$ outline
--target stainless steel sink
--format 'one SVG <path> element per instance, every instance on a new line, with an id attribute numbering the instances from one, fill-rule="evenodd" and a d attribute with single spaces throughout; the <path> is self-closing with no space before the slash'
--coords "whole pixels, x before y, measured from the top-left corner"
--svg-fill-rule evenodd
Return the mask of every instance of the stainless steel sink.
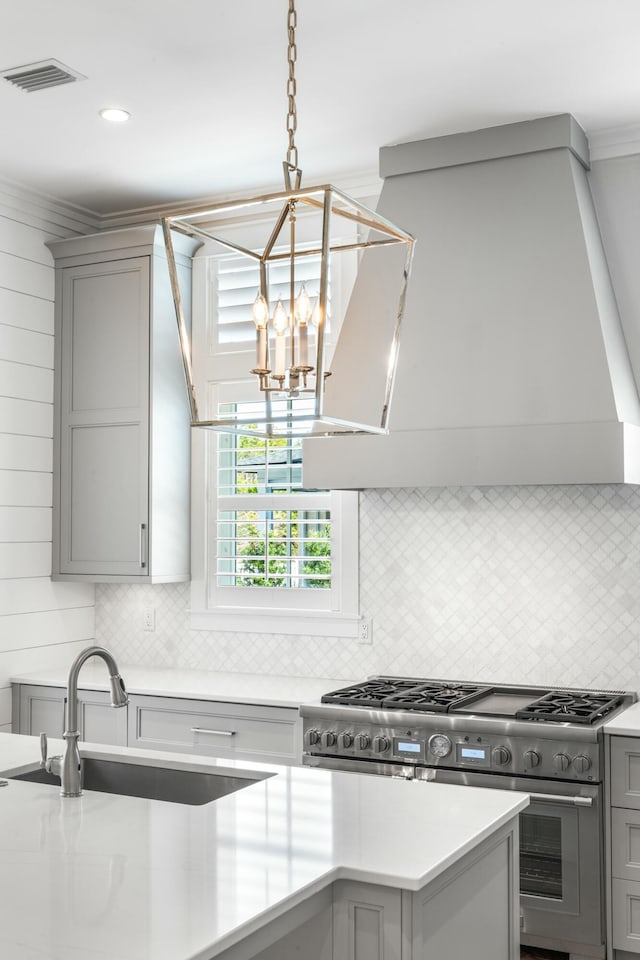
<path id="1" fill-rule="evenodd" d="M 214 773 L 208 773 L 92 758 L 83 758 L 82 788 L 86 790 L 194 805 L 203 805 L 244 788 L 264 778 L 237 777 Z M 60 778 L 40 768 L 11 777 L 11 779 L 54 785 L 60 789 Z"/>

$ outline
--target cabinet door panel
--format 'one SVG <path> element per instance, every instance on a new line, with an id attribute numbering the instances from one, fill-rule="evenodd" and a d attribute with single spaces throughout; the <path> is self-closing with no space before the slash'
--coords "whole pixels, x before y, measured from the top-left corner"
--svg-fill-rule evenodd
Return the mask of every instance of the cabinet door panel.
<path id="1" fill-rule="evenodd" d="M 611 737 L 611 802 L 613 806 L 640 809 L 640 739 L 623 737 Z"/>
<path id="2" fill-rule="evenodd" d="M 640 881 L 640 812 L 621 808 L 612 808 L 611 816 L 612 873 L 614 877 Z"/>
<path id="3" fill-rule="evenodd" d="M 613 937 L 613 945 L 616 950 L 622 950 L 640 954 L 640 884 L 633 881 L 613 879 L 613 906 L 612 915 Z"/>
<path id="4" fill-rule="evenodd" d="M 401 891 L 375 885 L 348 881 L 338 881 L 334 886 L 334 957 L 348 960 L 402 960 L 402 924 Z"/>
<path id="5" fill-rule="evenodd" d="M 64 728 L 64 690 L 42 686 L 21 686 L 19 698 L 19 713 L 17 730 L 14 722 L 14 732 L 27 735 L 37 735 L 41 733 L 46 733 L 48 737 L 61 738 Z"/>
<path id="6" fill-rule="evenodd" d="M 126 569 L 132 573 L 143 573 L 141 550 L 141 524 L 146 522 L 146 471 L 139 455 L 141 424 L 123 424 L 121 425 L 76 427 L 69 431 L 70 449 L 68 509 L 71 521 L 63 542 L 65 563 L 63 569 L 71 571 L 80 566 L 86 570 L 90 564 L 95 572 L 110 572 L 113 564 L 116 570 Z"/>
<path id="7" fill-rule="evenodd" d="M 79 703 L 80 707 L 79 711 L 81 734 L 81 739 L 86 742 L 127 746 L 127 707 L 115 708 L 111 706 L 109 695 L 96 692 L 86 694 L 80 697 Z"/>
<path id="8" fill-rule="evenodd" d="M 140 379 L 140 370 L 146 366 L 146 324 L 142 323 L 149 306 L 149 274 L 146 260 L 136 259 L 119 263 L 94 265 L 67 271 L 63 296 L 67 298 L 70 309 L 69 321 L 71 385 L 69 412 L 96 411 L 141 408 L 145 381 Z"/>

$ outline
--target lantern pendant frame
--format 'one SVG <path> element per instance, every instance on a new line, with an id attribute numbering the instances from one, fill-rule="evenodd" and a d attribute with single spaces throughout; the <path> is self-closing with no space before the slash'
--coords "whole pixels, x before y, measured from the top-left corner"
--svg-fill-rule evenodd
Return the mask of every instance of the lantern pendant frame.
<path id="1" fill-rule="evenodd" d="M 285 183 L 291 183 L 288 174 L 294 173 L 293 189 L 180 210 L 161 218 L 190 409 L 191 425 L 218 431 L 265 437 L 302 437 L 388 433 L 388 416 L 397 362 L 400 328 L 413 253 L 414 237 L 387 219 L 330 184 L 300 188 L 300 170 L 285 162 Z M 193 377 L 190 340 L 185 317 L 171 232 L 215 243 L 249 259 L 259 266 L 260 292 L 268 304 L 268 267 L 272 263 L 290 258 L 293 272 L 295 261 L 302 257 L 320 255 L 320 286 L 318 301 L 321 320 L 317 329 L 313 388 L 308 385 L 309 372 L 296 367 L 294 349 L 290 372 L 289 387 L 271 386 L 268 381 L 273 378 L 269 363 L 269 339 L 267 335 L 266 368 L 249 371 L 258 377 L 266 413 L 257 420 L 255 414 L 230 418 L 204 418 L 200 416 Z M 373 423 L 328 414 L 325 409 L 326 384 L 331 375 L 325 365 L 325 320 L 327 315 L 329 270 L 332 255 L 342 252 L 366 250 L 400 244 L 405 246 L 395 315 L 389 344 L 383 404 Z M 250 216 L 261 208 L 275 206 L 277 214 L 275 224 L 262 250 L 249 249 L 224 236 L 220 222 Z M 314 246 L 282 252 L 275 246 L 293 207 L 322 213 L 321 237 Z M 341 218 L 360 229 L 360 237 L 331 239 L 332 225 Z M 300 400 L 306 400 L 303 410 L 297 409 Z M 278 404 L 277 400 L 292 400 L 290 404 Z M 354 377 L 363 371 L 353 370 Z"/>

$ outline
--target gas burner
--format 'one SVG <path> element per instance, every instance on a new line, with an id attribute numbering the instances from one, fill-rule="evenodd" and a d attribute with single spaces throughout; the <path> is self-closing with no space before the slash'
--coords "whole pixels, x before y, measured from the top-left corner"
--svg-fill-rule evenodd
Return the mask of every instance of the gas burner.
<path id="1" fill-rule="evenodd" d="M 472 702 L 486 692 L 488 688 L 475 685 L 444 681 L 446 682 L 427 682 L 411 690 L 396 693 L 384 700 L 383 709 L 420 710 L 430 712 L 448 712 L 450 708 Z"/>
<path id="2" fill-rule="evenodd" d="M 413 689 L 419 684 L 419 680 L 397 678 L 377 677 L 365 682 L 331 692 L 322 696 L 321 702 L 358 706 L 382 707 L 384 700 L 401 691 Z"/>
<path id="3" fill-rule="evenodd" d="M 588 725 L 593 723 L 619 706 L 622 702 L 622 696 L 612 696 L 608 694 L 598 694 L 586 692 L 572 693 L 552 691 L 541 697 L 522 710 L 517 712 L 515 716 L 517 720 L 538 720 L 550 722 L 568 722 Z"/>

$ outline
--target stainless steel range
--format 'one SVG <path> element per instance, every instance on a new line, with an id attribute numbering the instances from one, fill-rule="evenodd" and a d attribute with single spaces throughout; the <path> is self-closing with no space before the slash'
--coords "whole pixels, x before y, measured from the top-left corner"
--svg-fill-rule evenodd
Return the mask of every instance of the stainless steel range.
<path id="1" fill-rule="evenodd" d="M 303 763 L 328 768 L 527 792 L 531 805 L 520 816 L 521 941 L 525 944 L 568 952 L 573 960 L 605 957 L 603 857 L 603 722 L 638 699 L 634 693 L 623 692 L 496 685 L 387 676 L 380 676 L 324 695 L 319 703 L 301 706 L 304 734 Z"/>

